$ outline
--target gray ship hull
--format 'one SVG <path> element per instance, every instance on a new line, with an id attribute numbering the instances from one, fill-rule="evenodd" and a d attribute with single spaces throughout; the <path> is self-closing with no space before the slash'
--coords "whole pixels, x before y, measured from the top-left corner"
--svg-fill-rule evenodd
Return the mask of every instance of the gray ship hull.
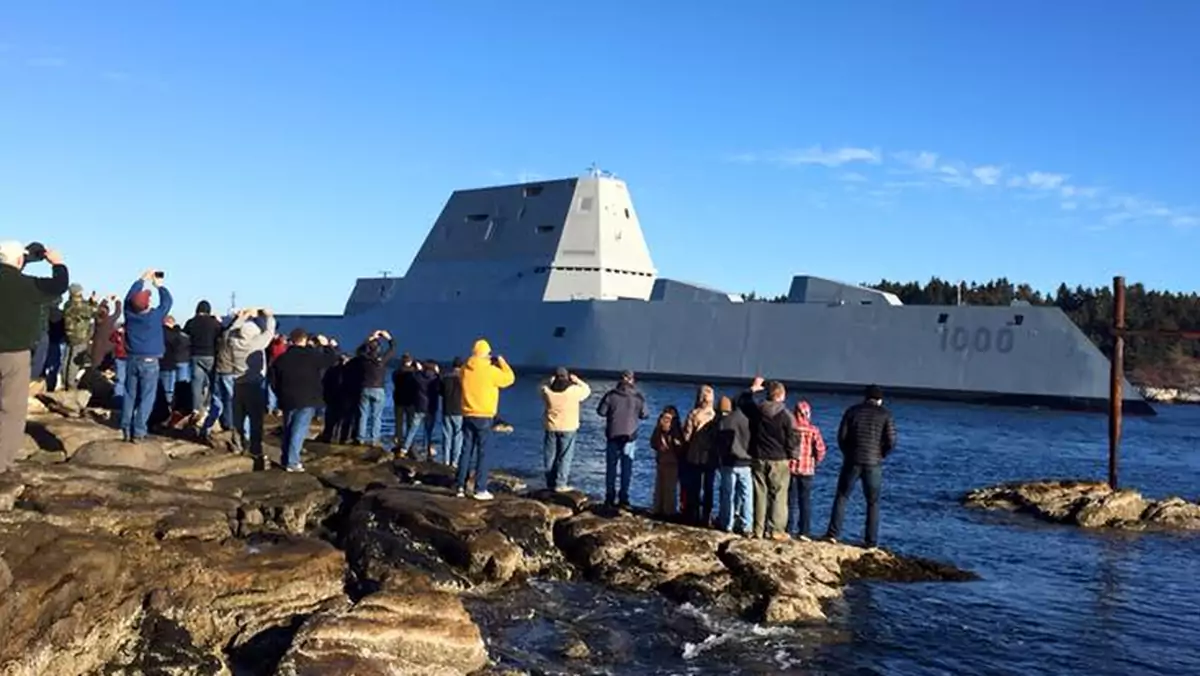
<path id="1" fill-rule="evenodd" d="M 337 337 L 342 346 L 354 346 L 379 327 L 393 332 L 399 348 L 419 358 L 445 361 L 467 354 L 475 338 L 486 337 L 497 351 L 524 371 L 547 372 L 561 365 L 589 374 L 612 374 L 627 368 L 654 379 L 743 383 L 760 374 L 811 391 L 859 393 L 864 385 L 877 382 L 895 396 L 1080 410 L 1107 409 L 1109 362 L 1060 309 L 1039 307 L 913 306 L 740 303 L 723 304 L 618 300 L 614 301 L 391 303 L 348 316 L 280 316 L 284 330 L 297 326 Z M 1123 409 L 1132 414 L 1153 414 L 1153 408 L 1126 382 Z"/>

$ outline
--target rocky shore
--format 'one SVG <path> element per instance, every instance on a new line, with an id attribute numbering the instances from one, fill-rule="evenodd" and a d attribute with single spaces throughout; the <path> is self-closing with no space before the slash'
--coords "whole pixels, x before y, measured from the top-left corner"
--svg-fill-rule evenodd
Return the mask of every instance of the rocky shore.
<path id="1" fill-rule="evenodd" d="M 1182 388 L 1146 386 L 1139 388 L 1144 398 L 1155 403 L 1200 405 L 1200 388 Z"/>
<path id="2" fill-rule="evenodd" d="M 838 544 L 762 541 L 653 521 L 637 514 L 610 514 L 589 505 L 584 494 L 529 491 L 518 479 L 500 474 L 493 479 L 498 499 L 487 503 L 453 497 L 448 468 L 392 458 L 388 453 L 309 443 L 305 474 L 254 470 L 251 458 L 185 439 L 156 438 L 135 446 L 121 443 L 105 412 L 86 408 L 86 395 L 56 395 L 40 400 L 18 467 L 0 479 L 0 673 L 6 676 L 177 674 L 501 674 L 463 601 L 536 578 L 579 579 L 624 590 L 658 594 L 765 623 L 820 622 L 845 585 L 861 580 L 954 581 L 975 579 L 972 574 L 942 563 Z M 277 436 L 268 435 L 268 456 L 278 460 Z"/>
<path id="3" fill-rule="evenodd" d="M 1156 501 L 1144 498 L 1139 492 L 1129 489 L 1114 491 L 1104 482 L 1059 480 L 1004 484 L 970 491 L 962 497 L 963 504 L 975 508 L 1021 512 L 1049 522 L 1092 528 L 1105 528 L 1138 531 L 1169 530 L 1200 531 L 1200 504 L 1176 497 Z"/>

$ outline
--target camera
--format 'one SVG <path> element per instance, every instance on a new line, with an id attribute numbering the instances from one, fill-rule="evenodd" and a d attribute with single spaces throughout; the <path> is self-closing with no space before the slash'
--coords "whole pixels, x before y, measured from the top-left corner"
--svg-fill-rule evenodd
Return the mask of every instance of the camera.
<path id="1" fill-rule="evenodd" d="M 33 242 L 26 246 L 24 254 L 25 263 L 36 263 L 45 260 L 46 247 L 41 242 Z"/>
<path id="2" fill-rule="evenodd" d="M 165 272 L 163 271 L 156 271 L 153 273 L 155 278 L 160 279 L 164 279 L 165 277 Z"/>

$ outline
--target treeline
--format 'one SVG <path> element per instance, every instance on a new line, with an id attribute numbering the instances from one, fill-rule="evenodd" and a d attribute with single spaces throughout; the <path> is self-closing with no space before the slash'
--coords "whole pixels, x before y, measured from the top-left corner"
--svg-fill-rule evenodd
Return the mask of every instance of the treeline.
<path id="1" fill-rule="evenodd" d="M 1107 356 L 1111 355 L 1113 341 L 1109 330 L 1112 324 L 1113 295 L 1110 287 L 1089 288 L 1062 284 L 1053 292 L 1042 292 L 1027 284 L 1015 284 L 1005 278 L 979 283 L 975 282 L 959 284 L 934 277 L 925 284 L 884 280 L 867 286 L 896 294 L 904 304 L 954 304 L 959 301 L 972 305 L 1008 305 L 1016 301 L 1037 305 L 1052 305 L 1061 308 Z M 1169 338 L 1131 338 L 1126 341 L 1125 355 L 1127 372 L 1136 383 L 1154 386 L 1193 387 L 1200 385 L 1200 341 Z M 1126 286 L 1126 324 L 1131 329 L 1200 330 L 1200 295 L 1147 290 L 1141 283 Z"/>

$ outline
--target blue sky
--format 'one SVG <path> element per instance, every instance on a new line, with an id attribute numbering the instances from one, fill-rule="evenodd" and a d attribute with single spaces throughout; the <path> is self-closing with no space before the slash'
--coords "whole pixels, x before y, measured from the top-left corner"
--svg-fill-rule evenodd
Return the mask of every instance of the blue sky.
<path id="1" fill-rule="evenodd" d="M 581 174 L 593 161 L 628 180 L 660 274 L 741 291 L 784 292 L 793 273 L 809 272 L 850 280 L 1008 277 L 1051 289 L 1059 281 L 1105 285 L 1116 272 L 1161 288 L 1194 291 L 1200 286 L 1200 128 L 1199 3 L 1061 0 L 1056 2 L 732 2 L 671 0 L 580 3 L 518 1 L 128 2 L 0 3 L 0 238 L 38 239 L 60 246 L 83 284 L 120 291 L 144 268 L 163 268 L 187 315 L 200 296 L 225 306 L 232 291 L 242 304 L 270 304 L 282 311 L 338 312 L 356 277 L 405 270 L 453 188 Z"/>

